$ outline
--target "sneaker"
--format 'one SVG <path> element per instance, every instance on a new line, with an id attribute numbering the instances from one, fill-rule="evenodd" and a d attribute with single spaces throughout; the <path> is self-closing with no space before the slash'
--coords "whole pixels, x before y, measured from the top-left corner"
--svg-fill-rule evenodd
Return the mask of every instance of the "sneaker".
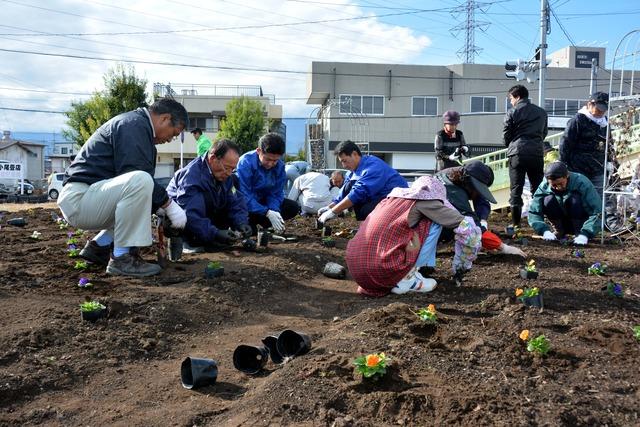
<path id="1" fill-rule="evenodd" d="M 430 292 L 436 288 L 437 284 L 436 280 L 429 278 L 425 278 L 418 272 L 416 272 L 408 278 L 400 281 L 395 287 L 391 289 L 391 292 L 395 294 L 404 294 L 410 292 L 419 292 L 423 293 Z"/>
<path id="2" fill-rule="evenodd" d="M 202 246 L 193 246 L 189 245 L 186 241 L 183 241 L 183 253 L 187 254 L 191 254 L 204 253 L 206 249 Z"/>
<path id="3" fill-rule="evenodd" d="M 162 269 L 159 265 L 145 262 L 142 258 L 135 254 L 128 253 L 118 257 L 112 257 L 107 265 L 106 272 L 112 275 L 119 275 L 139 277 L 143 277 L 155 275 L 161 272 Z"/>
<path id="4" fill-rule="evenodd" d="M 80 257 L 92 263 L 100 265 L 106 265 L 109 263 L 111 251 L 111 245 L 104 246 L 100 246 L 93 240 L 89 240 L 79 254 Z"/>

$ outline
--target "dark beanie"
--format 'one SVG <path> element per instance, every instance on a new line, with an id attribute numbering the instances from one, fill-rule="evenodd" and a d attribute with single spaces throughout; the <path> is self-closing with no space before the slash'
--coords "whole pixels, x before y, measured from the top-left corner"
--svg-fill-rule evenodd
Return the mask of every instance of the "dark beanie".
<path id="1" fill-rule="evenodd" d="M 569 172 L 566 164 L 560 161 L 555 162 L 551 163 L 545 168 L 544 174 L 545 178 L 554 180 L 559 178 L 568 176 Z"/>

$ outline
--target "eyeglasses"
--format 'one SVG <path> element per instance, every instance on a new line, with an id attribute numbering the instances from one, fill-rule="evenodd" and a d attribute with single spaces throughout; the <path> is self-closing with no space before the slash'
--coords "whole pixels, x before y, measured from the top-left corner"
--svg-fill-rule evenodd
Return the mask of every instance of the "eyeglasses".
<path id="1" fill-rule="evenodd" d="M 223 159 L 218 158 L 217 159 L 225 174 L 232 174 L 235 172 L 236 168 L 234 167 L 227 167 L 222 160 Z"/>

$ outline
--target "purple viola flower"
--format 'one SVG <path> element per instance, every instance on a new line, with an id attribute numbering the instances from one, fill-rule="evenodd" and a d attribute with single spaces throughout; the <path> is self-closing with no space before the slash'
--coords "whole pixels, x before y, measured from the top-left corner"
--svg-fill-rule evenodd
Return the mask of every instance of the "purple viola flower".
<path id="1" fill-rule="evenodd" d="M 601 263 L 599 262 L 595 262 L 597 263 L 594 263 L 592 267 L 600 269 L 598 268 L 601 268 Z"/>
<path id="2" fill-rule="evenodd" d="M 82 288 L 92 286 L 88 278 L 82 277 L 79 280 L 78 286 Z"/>
<path id="3" fill-rule="evenodd" d="M 78 247 L 74 244 L 70 244 L 69 246 L 68 244 L 68 250 L 76 250 L 77 248 Z"/>
<path id="4" fill-rule="evenodd" d="M 615 284 L 613 288 L 613 291 L 615 295 L 620 296 L 623 294 L 623 290 L 621 285 L 619 284 Z"/>
<path id="5" fill-rule="evenodd" d="M 67 234 L 68 238 L 69 238 L 73 237 L 74 233 L 72 232 L 67 232 Z"/>

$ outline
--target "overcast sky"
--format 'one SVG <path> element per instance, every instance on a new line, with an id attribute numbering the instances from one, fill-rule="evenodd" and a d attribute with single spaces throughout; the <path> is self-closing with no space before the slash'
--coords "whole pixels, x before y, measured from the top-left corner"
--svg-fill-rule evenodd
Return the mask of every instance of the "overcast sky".
<path id="1" fill-rule="evenodd" d="M 464 30 L 455 37 L 451 29 L 463 21 L 466 14 L 456 12 L 457 0 L 422 1 L 273 0 L 147 1 L 1 0 L 0 41 L 0 128 L 16 131 L 59 132 L 64 126 L 64 115 L 13 111 L 8 109 L 67 110 L 72 99 L 85 99 L 93 90 L 102 90 L 102 75 L 120 59 L 190 65 L 185 67 L 137 63 L 133 64 L 137 74 L 149 81 L 149 93 L 152 82 L 243 85 L 261 85 L 265 93 L 275 94 L 278 104 L 283 104 L 285 118 L 307 117 L 312 107 L 306 106 L 306 73 L 312 61 L 334 61 L 433 64 L 460 63 L 455 53 L 463 44 Z M 608 60 L 619 40 L 626 32 L 639 27 L 640 2 L 636 0 L 617 0 L 606 2 L 587 0 L 550 0 L 556 17 L 552 18 L 549 51 L 572 44 L 608 47 Z M 476 44 L 483 49 L 474 62 L 499 64 L 509 59 L 530 57 L 539 42 L 539 0 L 486 0 L 487 6 L 476 12 L 477 22 L 488 24 L 476 32 Z M 35 55 L 27 52 L 106 58 L 102 60 Z M 274 69 L 294 73 L 255 71 L 246 69 Z M 196 68 L 195 65 L 230 68 Z"/>

